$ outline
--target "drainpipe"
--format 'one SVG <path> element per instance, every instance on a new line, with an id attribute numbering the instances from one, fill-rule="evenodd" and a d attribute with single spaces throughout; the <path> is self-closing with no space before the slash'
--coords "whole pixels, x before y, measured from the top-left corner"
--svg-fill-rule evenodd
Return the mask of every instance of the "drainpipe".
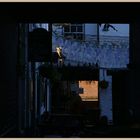
<path id="1" fill-rule="evenodd" d="M 50 113 L 51 112 L 51 82 L 50 82 L 50 79 L 46 79 L 46 83 L 47 83 L 47 111 Z M 51 37 L 52 37 L 52 23 L 50 23 L 48 24 L 48 30 L 50 33 L 51 34 Z M 50 63 L 52 68 L 52 60 L 50 59 Z M 51 49 L 52 49 L 52 41 L 51 41 L 51 46 L 50 47 L 51 47 Z M 52 50 L 51 51 L 52 52 Z M 52 38 L 51 39 L 52 39 Z"/>
<path id="2" fill-rule="evenodd" d="M 36 88 L 35 85 L 36 87 L 35 80 L 35 62 L 31 62 L 32 69 L 32 73 L 33 85 L 33 95 L 32 100 L 33 102 L 32 103 L 33 107 L 32 110 L 33 108 L 32 113 L 32 129 L 34 134 L 35 130 L 35 123 L 36 125 L 35 120 L 35 115 L 36 117 L 35 110 L 35 103 L 36 105 L 35 100 L 36 102 L 35 96 L 35 92 Z"/>
<path id="3" fill-rule="evenodd" d="M 98 36 L 100 36 L 99 31 L 99 24 L 97 24 L 97 42 L 99 46 L 100 41 L 100 37 Z"/>
<path id="4" fill-rule="evenodd" d="M 47 112 L 50 112 L 50 108 L 51 104 L 50 106 L 51 102 L 49 101 L 51 100 L 50 96 L 51 98 L 50 93 L 50 80 L 49 79 L 45 80 L 47 81 Z"/>

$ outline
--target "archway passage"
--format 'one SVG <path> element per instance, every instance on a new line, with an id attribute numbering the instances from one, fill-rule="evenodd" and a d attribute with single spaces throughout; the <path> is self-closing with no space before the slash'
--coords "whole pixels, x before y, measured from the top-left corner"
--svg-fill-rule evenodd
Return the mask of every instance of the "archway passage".
<path id="1" fill-rule="evenodd" d="M 99 109 L 98 88 L 98 81 L 85 81 L 87 80 L 81 81 L 76 80 L 70 81 L 71 80 L 66 80 L 64 81 L 56 81 L 52 83 L 51 98 L 52 98 L 51 107 L 51 114 L 50 116 L 51 120 L 51 124 L 47 125 L 48 133 L 47 135 L 52 134 L 67 135 L 74 136 L 72 135 L 76 135 L 78 136 L 80 132 L 84 132 L 90 128 L 95 126 L 98 123 L 99 119 L 100 110 Z"/>
<path id="2" fill-rule="evenodd" d="M 99 100 L 98 84 L 98 81 L 79 81 L 79 85 L 80 89 L 84 92 L 81 92 L 81 94 L 79 94 L 82 100 L 84 108 L 84 115 L 86 116 L 85 119 L 85 123 L 86 121 L 85 125 L 87 128 L 90 124 L 90 126 L 97 124 L 98 121 L 100 116 Z"/>
<path id="3" fill-rule="evenodd" d="M 69 110 L 73 109 L 71 108 L 74 104 L 74 102 L 78 102 L 78 100 L 82 103 L 83 107 L 81 110 L 81 114 L 82 113 L 87 110 L 91 110 L 100 108 L 99 107 L 98 90 L 98 81 L 80 81 L 74 80 L 76 81 L 64 81 L 54 82 L 52 86 L 52 110 L 55 114 L 56 112 L 63 113 L 73 113 Z M 77 108 L 77 114 L 80 110 L 80 108 Z M 74 108 L 74 109 L 76 109 L 76 107 L 75 105 Z M 75 99 L 78 98 L 80 99 Z M 76 110 L 75 111 L 76 114 Z"/>

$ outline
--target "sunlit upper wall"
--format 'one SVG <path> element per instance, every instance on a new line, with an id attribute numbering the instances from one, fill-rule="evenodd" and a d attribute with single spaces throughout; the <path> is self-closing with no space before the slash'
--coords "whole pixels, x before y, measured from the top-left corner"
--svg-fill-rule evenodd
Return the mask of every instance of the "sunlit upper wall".
<path id="1" fill-rule="evenodd" d="M 109 31 L 103 31 L 104 24 L 102 24 L 99 29 L 100 35 L 103 36 L 101 35 L 108 36 L 122 36 L 129 37 L 129 24 L 110 24 L 117 30 L 116 32 L 113 28 L 109 27 Z"/>
<path id="2" fill-rule="evenodd" d="M 85 35 L 97 35 L 97 24 L 93 23 L 88 24 L 90 23 L 86 23 L 85 26 Z"/>
<path id="3" fill-rule="evenodd" d="M 102 24 L 99 28 L 99 35 L 112 36 L 127 36 L 128 38 L 129 34 L 129 24 L 110 24 L 113 26 L 117 29 L 117 31 L 113 30 L 114 29 L 110 27 L 109 30 L 110 31 L 103 31 L 104 24 Z M 85 23 L 84 26 L 85 24 L 84 29 L 85 35 L 97 35 L 97 23 Z M 43 28 L 47 30 L 48 30 L 48 23 L 30 23 L 29 26 L 29 31 L 31 31 L 36 28 Z M 63 28 L 60 28 L 53 26 L 54 30 L 56 30 L 62 34 L 63 34 Z"/>

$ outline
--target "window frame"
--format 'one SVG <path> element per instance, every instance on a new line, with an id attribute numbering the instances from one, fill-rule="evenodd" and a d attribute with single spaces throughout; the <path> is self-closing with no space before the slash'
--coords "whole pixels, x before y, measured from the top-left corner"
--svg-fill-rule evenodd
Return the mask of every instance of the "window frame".
<path id="1" fill-rule="evenodd" d="M 66 26 L 65 25 L 63 32 L 63 34 L 65 38 L 69 38 L 79 40 L 84 40 L 85 38 L 85 25 L 83 24 L 71 24 Z M 81 27 L 81 31 L 78 31 L 78 27 Z M 74 28 L 75 26 L 75 29 L 72 29 L 72 26 Z"/>

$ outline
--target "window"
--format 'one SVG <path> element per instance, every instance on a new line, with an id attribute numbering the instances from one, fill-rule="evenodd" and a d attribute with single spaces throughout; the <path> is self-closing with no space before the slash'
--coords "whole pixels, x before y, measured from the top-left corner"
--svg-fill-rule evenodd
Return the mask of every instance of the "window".
<path id="1" fill-rule="evenodd" d="M 71 24 L 64 27 L 64 37 L 69 38 L 81 40 L 85 39 L 84 38 L 84 24 Z"/>

